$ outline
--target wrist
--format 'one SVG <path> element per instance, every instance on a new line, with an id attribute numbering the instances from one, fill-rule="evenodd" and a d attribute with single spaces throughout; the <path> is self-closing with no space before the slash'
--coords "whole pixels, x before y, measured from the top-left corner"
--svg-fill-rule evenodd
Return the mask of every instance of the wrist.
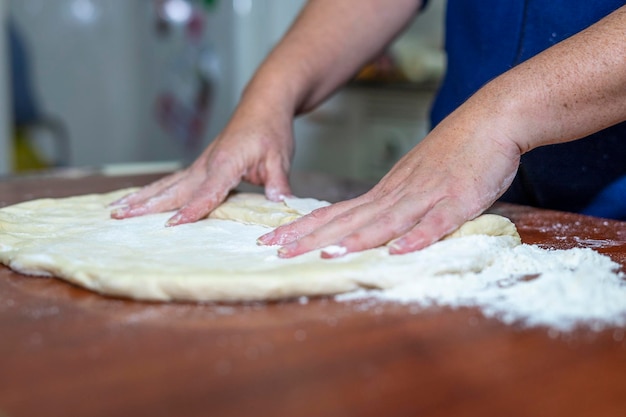
<path id="1" fill-rule="evenodd" d="M 296 115 L 302 99 L 305 93 L 301 92 L 306 89 L 302 86 L 303 82 L 298 81 L 296 71 L 284 71 L 282 66 L 276 66 L 266 61 L 259 69 L 243 90 L 240 98 L 239 107 L 251 108 L 262 113 L 269 111 L 287 115 L 292 118 Z"/>
<path id="2" fill-rule="evenodd" d="M 515 154 L 521 155 L 541 145 L 544 135 L 541 118 L 537 113 L 537 100 L 532 95 L 532 86 L 521 88 L 514 86 L 515 80 L 505 74 L 493 80 L 480 89 L 465 103 L 460 107 L 465 115 L 465 123 L 473 127 L 475 132 L 479 132 L 497 142 L 502 149 L 506 149 L 509 155 Z"/>

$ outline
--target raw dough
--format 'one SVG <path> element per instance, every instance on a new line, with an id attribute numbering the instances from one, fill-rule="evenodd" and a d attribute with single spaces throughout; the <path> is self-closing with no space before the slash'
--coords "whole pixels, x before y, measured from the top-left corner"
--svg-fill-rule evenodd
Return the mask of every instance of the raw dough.
<path id="1" fill-rule="evenodd" d="M 257 246 L 256 239 L 276 225 L 283 224 L 327 203 L 309 199 L 288 199 L 283 203 L 272 203 L 258 195 L 244 194 L 234 195 L 209 218 L 196 223 L 167 228 L 163 226 L 172 213 L 163 213 L 122 220 L 111 220 L 108 204 L 130 191 L 121 190 L 116 192 L 57 199 L 39 199 L 0 209 L 0 262 L 23 274 L 57 277 L 104 294 L 148 300 L 232 301 L 277 299 L 300 296 L 343 293 L 362 288 L 386 288 L 421 276 L 481 270 L 491 264 L 501 251 L 519 245 L 519 238 L 510 220 L 497 216 L 480 217 L 462 228 L 456 233 L 463 237 L 439 242 L 421 251 L 401 256 L 390 256 L 386 248 L 380 248 L 322 261 L 318 250 L 289 260 L 276 257 L 276 247 Z M 466 236 L 484 230 L 493 236 Z M 465 256 L 449 258 L 451 248 Z"/>
<path id="2" fill-rule="evenodd" d="M 501 236 L 510 236 L 517 240 L 519 245 L 521 243 L 521 239 L 515 225 L 508 219 L 502 216 L 491 214 L 484 214 L 473 220 L 467 222 L 454 232 L 447 236 L 445 239 L 456 238 L 467 236 L 476 235 Z"/>
<path id="3" fill-rule="evenodd" d="M 233 194 L 220 206 L 211 213 L 209 217 L 214 219 L 231 220 L 246 224 L 262 225 L 274 228 L 290 222 L 315 209 L 329 204 L 329 203 L 313 199 L 307 199 L 289 198 L 285 199 L 285 204 L 277 204 L 266 199 L 264 195 L 260 194 L 245 193 Z"/>

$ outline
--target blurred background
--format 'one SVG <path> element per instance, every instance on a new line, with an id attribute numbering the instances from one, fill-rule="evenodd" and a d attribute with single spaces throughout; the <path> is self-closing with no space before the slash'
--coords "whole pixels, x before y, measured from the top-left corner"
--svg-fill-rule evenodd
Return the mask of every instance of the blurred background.
<path id="1" fill-rule="evenodd" d="M 306 0 L 0 0 L 0 55 L 6 57 L 0 66 L 0 175 L 82 169 L 119 173 L 147 172 L 173 169 L 190 163 L 227 122 L 241 92 L 257 65 L 284 33 Z M 341 177 L 377 180 L 430 129 L 427 122 L 429 107 L 446 63 L 442 48 L 442 31 L 445 0 L 431 0 L 425 12 L 383 55 L 362 69 L 352 82 L 320 108 L 296 121 L 296 157 L 293 170 L 322 171 Z"/>

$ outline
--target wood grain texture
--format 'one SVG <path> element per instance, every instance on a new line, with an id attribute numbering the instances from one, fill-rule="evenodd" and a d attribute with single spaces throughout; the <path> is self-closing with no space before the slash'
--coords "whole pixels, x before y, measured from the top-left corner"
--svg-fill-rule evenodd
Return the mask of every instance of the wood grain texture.
<path id="1" fill-rule="evenodd" d="M 54 279 L 25 277 L 0 267 L 0 417 L 57 416 L 337 416 L 623 416 L 626 405 L 626 330 L 613 328 L 599 333 L 584 331 L 561 335 L 548 334 L 547 329 L 524 329 L 485 318 L 475 309 L 431 309 L 423 311 L 393 303 L 371 302 L 336 302 L 329 298 L 240 305 L 166 304 L 142 303 L 103 297 Z M 624 223 L 509 205 L 498 205 L 492 210 L 515 220 L 524 241 L 550 247 L 592 246 L 626 265 L 626 227 Z M 109 178 L 95 176 L 81 179 L 31 179 L 0 182 L 0 205 L 33 198 L 106 191 L 149 182 L 154 176 Z M 357 192 L 358 187 L 345 183 L 331 185 L 313 178 L 303 178 L 299 187 L 322 199 Z"/>

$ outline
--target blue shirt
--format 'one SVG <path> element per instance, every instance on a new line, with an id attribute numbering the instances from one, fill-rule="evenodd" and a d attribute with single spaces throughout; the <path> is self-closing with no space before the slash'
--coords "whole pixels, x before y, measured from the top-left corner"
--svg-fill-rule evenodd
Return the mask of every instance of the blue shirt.
<path id="1" fill-rule="evenodd" d="M 431 118 L 434 126 L 461 104 L 478 89 L 493 78 L 555 44 L 579 32 L 624 5 L 626 1 L 604 0 L 448 0 L 446 23 L 446 49 L 448 57 L 448 69 L 432 111 Z M 570 211 L 584 211 L 591 205 L 597 205 L 596 199 L 604 190 L 603 199 L 610 188 L 624 190 L 614 184 L 626 177 L 626 124 L 620 124 L 583 139 L 563 144 L 544 146 L 531 151 L 523 156 L 518 174 L 512 186 L 502 198 L 504 201 Z M 610 217 L 626 218 L 626 203 L 622 214 L 611 213 Z M 601 209 L 588 214 L 604 215 Z"/>

